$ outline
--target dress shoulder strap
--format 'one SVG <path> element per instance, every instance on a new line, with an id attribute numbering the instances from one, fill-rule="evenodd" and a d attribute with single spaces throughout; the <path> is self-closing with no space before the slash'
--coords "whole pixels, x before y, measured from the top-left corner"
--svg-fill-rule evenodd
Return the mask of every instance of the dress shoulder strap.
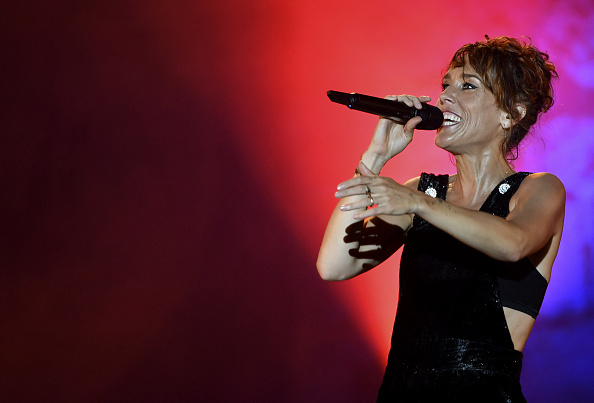
<path id="1" fill-rule="evenodd" d="M 418 186 L 418 190 L 422 191 L 428 195 L 434 198 L 438 197 L 445 200 L 449 181 L 449 175 L 446 174 L 442 175 L 438 175 L 422 172 Z"/>
<path id="2" fill-rule="evenodd" d="M 446 174 L 442 175 L 437 175 L 423 172 L 420 177 L 419 183 L 417 189 L 434 198 L 446 199 L 447 191 L 449 180 L 449 175 Z M 429 224 L 419 216 L 415 214 L 413 218 L 413 227 L 418 230 L 429 227 Z"/>
<path id="3" fill-rule="evenodd" d="M 498 184 L 484 203 L 480 210 L 495 215 L 505 218 L 509 213 L 509 203 L 512 197 L 516 192 L 525 178 L 531 174 L 530 172 L 519 172 L 507 177 Z"/>

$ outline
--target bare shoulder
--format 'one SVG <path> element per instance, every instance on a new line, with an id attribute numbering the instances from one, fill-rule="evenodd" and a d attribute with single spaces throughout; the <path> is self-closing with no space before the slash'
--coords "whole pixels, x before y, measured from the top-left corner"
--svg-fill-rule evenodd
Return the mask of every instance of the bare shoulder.
<path id="1" fill-rule="evenodd" d="M 542 172 L 531 174 L 525 178 L 518 190 L 519 195 L 525 194 L 531 196 L 537 194 L 541 196 L 545 196 L 555 198 L 560 198 L 565 199 L 565 187 L 559 178 L 551 173 Z"/>
<path id="2" fill-rule="evenodd" d="M 510 202 L 511 209 L 518 203 L 534 205 L 536 204 L 549 206 L 549 208 L 558 209 L 563 209 L 565 205 L 566 195 L 565 187 L 559 178 L 550 173 L 543 172 L 531 174 L 524 179 L 518 190 Z"/>
<path id="3" fill-rule="evenodd" d="M 410 179 L 404 183 L 404 186 L 411 189 L 416 190 L 418 189 L 418 187 L 420 180 L 420 176 Z"/>

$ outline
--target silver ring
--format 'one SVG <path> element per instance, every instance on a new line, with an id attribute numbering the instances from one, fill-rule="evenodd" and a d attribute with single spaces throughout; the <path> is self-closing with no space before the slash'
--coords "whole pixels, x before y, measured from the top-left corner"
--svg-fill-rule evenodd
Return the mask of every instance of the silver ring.
<path id="1" fill-rule="evenodd" d="M 369 199 L 370 199 L 370 203 L 369 207 L 373 206 L 375 203 L 372 197 L 371 196 L 370 194 Z"/>
<path id="2" fill-rule="evenodd" d="M 371 192 L 371 191 L 368 185 L 365 185 L 365 193 L 369 196 Z"/>

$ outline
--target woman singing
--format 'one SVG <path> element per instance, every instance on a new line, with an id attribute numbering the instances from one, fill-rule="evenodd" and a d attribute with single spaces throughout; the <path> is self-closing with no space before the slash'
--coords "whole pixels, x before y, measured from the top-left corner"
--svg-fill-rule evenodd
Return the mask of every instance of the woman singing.
<path id="1" fill-rule="evenodd" d="M 453 155 L 456 163 L 456 175 L 423 174 L 402 184 L 379 174 L 389 160 L 401 153 L 412 140 L 414 131 L 421 118 L 416 116 L 404 125 L 381 117 L 369 146 L 362 156 L 354 177 L 340 184 L 335 195 L 340 200 L 329 221 L 316 264 L 320 275 L 324 280 L 347 280 L 375 267 L 404 245 L 400 266 L 399 299 L 387 366 L 377 402 L 525 402 L 520 384 L 523 350 L 541 306 L 561 239 L 564 218 L 565 190 L 559 179 L 550 173 L 515 172 L 509 161 L 541 114 L 553 105 L 552 79 L 558 76 L 547 54 L 514 38 L 500 37 L 462 46 L 453 57 L 442 80 L 443 90 L 436 105 L 444 113 L 444 123 L 435 136 L 435 144 Z M 402 95 L 386 97 L 419 108 L 431 98 Z"/>

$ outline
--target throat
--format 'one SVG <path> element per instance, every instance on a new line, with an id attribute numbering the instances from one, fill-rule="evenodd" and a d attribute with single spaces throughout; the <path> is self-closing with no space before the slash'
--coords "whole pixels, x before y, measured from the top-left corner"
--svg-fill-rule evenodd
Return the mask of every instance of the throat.
<path id="1" fill-rule="evenodd" d="M 458 175 L 453 175 L 450 179 L 446 196 L 448 202 L 457 206 L 476 211 L 480 210 L 495 189 L 502 191 L 508 190 L 500 184 L 511 174 L 507 173 L 496 182 L 492 181 L 485 181 L 481 184 L 476 182 L 470 183 L 465 183 L 458 178 Z"/>

